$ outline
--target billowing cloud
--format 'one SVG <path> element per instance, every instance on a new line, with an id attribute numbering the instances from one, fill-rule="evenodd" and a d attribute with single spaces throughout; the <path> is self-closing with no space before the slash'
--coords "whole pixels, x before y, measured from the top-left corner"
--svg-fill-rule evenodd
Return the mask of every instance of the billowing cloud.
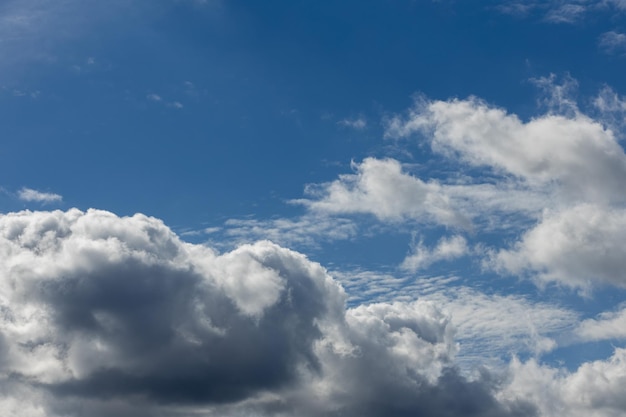
<path id="1" fill-rule="evenodd" d="M 494 382 L 486 379 L 468 381 L 454 366 L 456 348 L 450 319 L 431 303 L 424 301 L 371 305 L 345 310 L 345 293 L 320 265 L 312 262 L 300 254 L 265 241 L 220 254 L 204 246 L 182 242 L 159 220 L 139 214 L 121 218 L 102 210 L 23 212 L 0 215 L 0 386 L 0 407 L 16 415 L 56 416 L 101 415 L 171 416 L 196 412 L 211 415 L 344 415 L 375 416 L 398 415 L 464 415 L 501 416 L 518 415 L 530 406 L 522 401 L 498 402 L 493 396 Z"/>
<path id="2" fill-rule="evenodd" d="M 24 187 L 18 193 L 18 198 L 23 201 L 30 202 L 50 203 L 54 202 L 58 202 L 62 201 L 62 196 L 58 194 L 38 191 L 33 189 Z"/>
<path id="3" fill-rule="evenodd" d="M 220 257 L 205 247 L 184 245 L 160 221 L 140 215 L 122 219 L 105 212 L 72 210 L 68 212 L 10 214 L 2 217 L 2 302 L 5 313 L 2 327 L 8 359 L 3 372 L 30 378 L 58 395 L 95 397 L 140 395 L 166 402 L 187 401 L 219 402 L 240 399 L 257 390 L 280 386 L 295 378 L 298 366 L 316 367 L 312 349 L 314 340 L 319 338 L 318 324 L 342 307 L 342 293 L 319 266 L 306 262 L 302 256 L 266 243 L 248 246 Z"/>
<path id="4" fill-rule="evenodd" d="M 501 250 L 494 256 L 493 264 L 496 269 L 513 274 L 531 273 L 539 282 L 554 282 L 571 287 L 587 290 L 597 284 L 612 285 L 624 288 L 626 284 L 626 278 L 623 272 L 626 267 L 626 211 L 592 204 L 581 204 L 568 209 L 554 212 L 547 211 L 539 224 L 524 234 L 518 243 L 511 249 Z"/>

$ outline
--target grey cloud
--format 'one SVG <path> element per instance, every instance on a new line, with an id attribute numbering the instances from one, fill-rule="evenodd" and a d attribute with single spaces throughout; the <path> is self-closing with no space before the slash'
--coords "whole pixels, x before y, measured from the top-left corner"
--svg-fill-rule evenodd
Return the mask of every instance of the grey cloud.
<path id="1" fill-rule="evenodd" d="M 73 211 L 25 212 L 0 215 L 0 387 L 0 407 L 11 416 L 138 416 L 217 415 L 386 416 L 390 415 L 495 416 L 528 415 L 533 408 L 516 400 L 501 402 L 493 397 L 498 383 L 485 378 L 468 381 L 455 367 L 454 329 L 448 317 L 429 302 L 378 304 L 345 310 L 345 293 L 323 268 L 302 255 L 266 241 L 220 254 L 206 247 L 182 242 L 159 220 L 141 215 L 121 218 L 99 210 Z"/>
<path id="2" fill-rule="evenodd" d="M 256 285 L 257 297 L 268 300 L 266 304 L 251 311 L 242 311 L 238 304 L 241 294 L 226 285 L 224 279 L 232 271 L 220 264 L 221 258 L 205 248 L 188 246 L 180 241 L 160 222 L 144 216 L 120 219 L 107 213 L 91 211 L 84 214 L 74 210 L 66 213 L 20 213 L 2 217 L 2 252 L 11 254 L 2 267 L 5 316 L 5 327 L 35 327 L 25 334 L 17 329 L 8 336 L 14 341 L 9 348 L 15 357 L 7 372 L 28 376 L 55 394 L 94 397 L 129 395 L 144 395 L 165 402 L 192 401 L 209 402 L 238 400 L 258 390 L 278 387 L 294 380 L 298 366 L 316 368 L 312 345 L 321 336 L 316 322 L 323 322 L 335 303 L 343 300 L 339 287 L 332 284 L 321 268 L 305 261 L 302 256 L 266 243 L 243 247 L 228 255 L 230 264 L 243 265 L 243 273 L 254 274 L 254 266 L 266 274 L 258 276 L 268 282 L 275 278 L 278 286 Z M 52 368 L 40 370 L 28 363 L 32 351 L 46 348 Z M 28 323 L 30 309 L 34 311 L 41 322 Z"/>

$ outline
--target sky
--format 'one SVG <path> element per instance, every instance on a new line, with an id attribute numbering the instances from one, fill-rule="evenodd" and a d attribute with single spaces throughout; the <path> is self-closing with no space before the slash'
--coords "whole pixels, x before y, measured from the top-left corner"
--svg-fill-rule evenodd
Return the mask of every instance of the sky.
<path id="1" fill-rule="evenodd" d="M 468 1 L 442 0 L 291 1 L 197 0 L 1 0 L 0 9 L 0 411 L 8 417 L 346 416 L 615 417 L 626 415 L 626 109 L 626 2 L 622 0 Z"/>

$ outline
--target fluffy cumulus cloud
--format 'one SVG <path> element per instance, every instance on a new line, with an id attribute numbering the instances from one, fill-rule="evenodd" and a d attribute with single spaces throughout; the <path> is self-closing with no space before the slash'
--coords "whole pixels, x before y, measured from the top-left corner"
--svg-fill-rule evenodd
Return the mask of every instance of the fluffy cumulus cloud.
<path id="1" fill-rule="evenodd" d="M 601 91 L 594 104 L 601 115 L 595 119 L 582 113 L 566 91 L 573 82 L 556 87 L 552 77 L 536 80 L 549 93 L 547 113 L 526 121 L 475 98 L 463 100 L 436 101 L 420 100 L 406 115 L 393 117 L 387 121 L 387 137 L 403 138 L 421 135 L 435 153 L 475 169 L 484 169 L 500 183 L 517 184 L 518 196 L 501 187 L 493 194 L 512 203 L 527 200 L 524 196 L 535 196 L 534 208 L 543 207 L 542 211 L 528 211 L 532 228 L 520 229 L 520 238 L 508 249 L 496 249 L 489 263 L 496 271 L 523 276 L 530 276 L 538 283 L 552 282 L 585 290 L 601 285 L 626 286 L 622 272 L 624 267 L 624 203 L 626 176 L 626 155 L 611 127 L 622 109 L 621 99 L 607 87 Z M 477 191 L 486 184 L 455 185 L 444 188 L 452 203 L 449 208 L 467 216 L 461 195 L 465 194 L 469 201 L 476 201 Z M 418 250 L 409 260 L 419 261 L 427 252 Z M 478 201 L 479 206 L 496 215 L 496 209 Z"/>
<path id="2" fill-rule="evenodd" d="M 312 199 L 296 201 L 315 211 L 331 213 L 365 213 L 372 214 L 384 221 L 398 221 L 415 220 L 425 222 L 433 221 L 446 225 L 460 227 L 469 227 L 469 220 L 452 208 L 449 199 L 443 191 L 442 186 L 436 181 L 425 182 L 403 171 L 402 166 L 396 159 L 386 159 L 366 158 L 361 164 L 352 163 L 356 173 L 343 175 L 336 181 L 307 189 Z"/>
<path id="3" fill-rule="evenodd" d="M 345 310 L 345 293 L 320 265 L 312 262 L 300 254 L 265 241 L 220 254 L 204 246 L 181 242 L 161 221 L 142 215 L 121 218 L 102 210 L 9 213 L 0 217 L 0 408 L 10 416 L 131 415 L 135 416 L 214 415 L 342 415 L 377 416 L 396 415 L 489 416 L 532 415 L 533 407 L 518 399 L 499 401 L 493 395 L 497 382 L 485 376 L 471 381 L 461 375 L 454 364 L 456 349 L 451 322 L 434 304 L 423 301 L 371 305 Z"/>
<path id="4" fill-rule="evenodd" d="M 623 416 L 626 408 L 626 399 L 623 394 L 623 388 L 626 381 L 626 349 L 616 349 L 612 357 L 607 360 L 602 360 L 585 363 L 573 372 L 562 369 L 557 369 L 542 365 L 533 360 L 523 363 L 518 360 L 512 362 L 510 372 L 510 380 L 508 386 L 499 394 L 500 398 L 511 400 L 517 398 L 525 398 L 538 405 L 541 416 L 550 417 L 568 416 L 577 417 L 614 417 Z"/>
<path id="5" fill-rule="evenodd" d="M 595 201 L 624 201 L 623 186 L 626 180 L 626 157 L 614 134 L 601 123 L 578 112 L 572 117 L 549 113 L 525 122 L 502 109 L 490 106 L 475 97 L 465 100 L 431 101 L 419 102 L 405 118 L 395 117 L 388 122 L 387 137 L 405 137 L 418 133 L 426 134 L 434 151 L 447 157 L 457 159 L 472 166 L 489 168 L 500 174 L 511 175 L 533 186 L 556 184 L 565 197 Z"/>
<path id="6" fill-rule="evenodd" d="M 555 212 L 547 211 L 542 220 L 538 225 L 527 232 L 513 248 L 499 251 L 492 260 L 496 268 L 509 273 L 518 274 L 529 272 L 540 282 L 553 282 L 586 290 L 597 284 L 612 285 L 626 288 L 626 278 L 623 273 L 626 263 L 626 211 L 592 204 L 583 204 Z"/>
<path id="7" fill-rule="evenodd" d="M 576 330 L 576 336 L 584 341 L 595 341 L 617 339 L 626 339 L 626 308 L 622 308 L 621 310 L 601 313 L 597 318 L 589 319 L 582 321 Z"/>

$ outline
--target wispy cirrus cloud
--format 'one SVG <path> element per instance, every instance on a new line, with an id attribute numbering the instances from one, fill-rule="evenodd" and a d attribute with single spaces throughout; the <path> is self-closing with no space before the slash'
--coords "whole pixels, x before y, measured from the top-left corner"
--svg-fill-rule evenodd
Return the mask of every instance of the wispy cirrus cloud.
<path id="1" fill-rule="evenodd" d="M 622 55 L 626 54 L 626 34 L 614 31 L 609 31 L 602 34 L 599 38 L 599 46 L 605 53 L 610 54 Z"/>
<path id="2" fill-rule="evenodd" d="M 538 357 L 559 347 L 562 334 L 571 334 L 579 323 L 579 314 L 575 311 L 556 304 L 532 300 L 526 296 L 494 293 L 487 294 L 465 285 L 462 278 L 458 276 L 436 276 L 400 274 L 389 272 L 385 273 L 360 270 L 331 271 L 331 273 L 345 288 L 353 304 L 373 302 L 409 302 L 417 299 L 430 301 L 441 308 L 449 317 L 456 330 L 456 341 L 461 345 L 456 358 L 466 371 L 471 371 L 478 364 L 488 364 L 500 366 L 508 362 L 510 355 L 532 355 Z"/>
<path id="3" fill-rule="evenodd" d="M 615 11 L 621 12 L 626 10 L 626 3 L 622 0 L 560 0 L 538 1 L 528 1 L 524 2 L 516 1 L 507 0 L 499 2 L 496 9 L 505 14 L 522 18 L 526 18 L 530 16 L 535 16 L 547 23 L 560 24 L 578 24 L 591 14 L 596 13 L 604 13 Z"/>
<path id="4" fill-rule="evenodd" d="M 283 245 L 298 247 L 317 247 L 322 241 L 329 241 L 349 239 L 353 238 L 357 235 L 358 227 L 352 219 L 324 216 L 306 215 L 293 219 L 282 218 L 265 220 L 253 219 L 230 219 L 225 222 L 223 234 L 231 244 L 256 241 L 262 239 L 267 239 Z"/>

